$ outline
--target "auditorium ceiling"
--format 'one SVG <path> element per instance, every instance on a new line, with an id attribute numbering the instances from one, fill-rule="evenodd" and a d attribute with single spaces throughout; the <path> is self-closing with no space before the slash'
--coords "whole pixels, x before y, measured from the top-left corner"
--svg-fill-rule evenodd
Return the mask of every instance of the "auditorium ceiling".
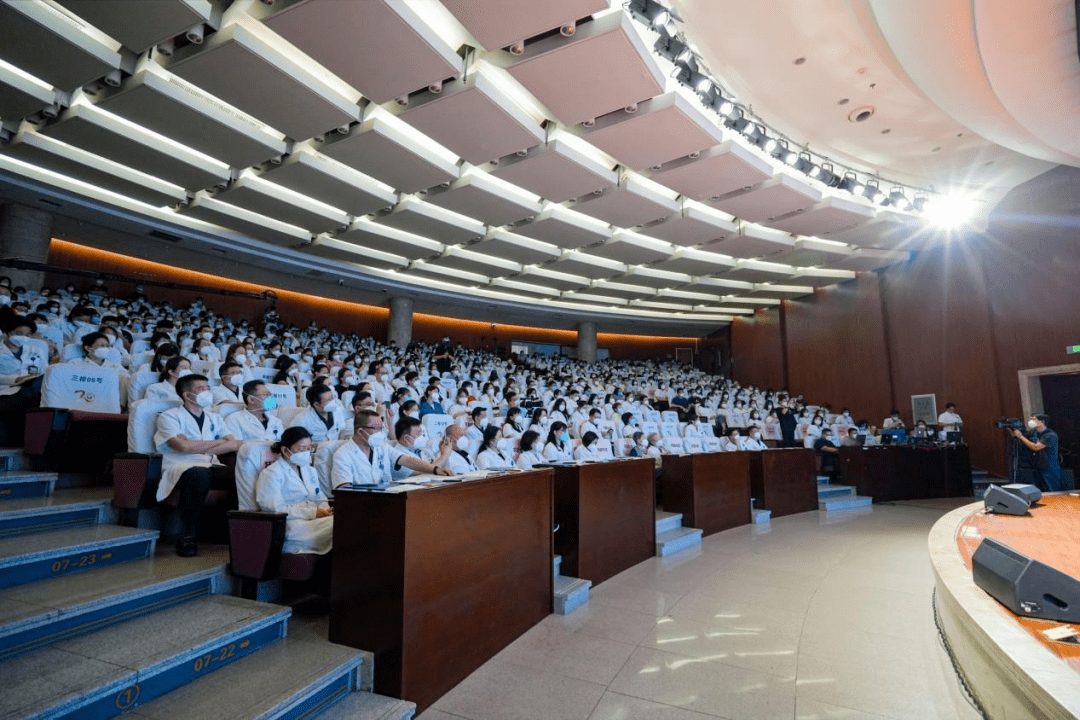
<path id="1" fill-rule="evenodd" d="M 310 291 L 382 303 L 388 294 L 414 297 L 418 310 L 553 325 L 599 319 L 602 328 L 701 334 L 758 308 L 909 259 L 909 253 L 941 240 L 920 204 L 956 192 L 971 198 L 979 224 L 1008 190 L 1058 164 L 1080 165 L 1080 68 L 1073 1 L 943 3 L 938 0 L 666 1 L 516 0 L 1 0 L 0 5 L 0 192 L 10 200 L 54 208 L 68 237 L 101 246 L 146 257 L 231 264 L 230 275 L 256 281 L 261 270 L 301 278 Z"/>

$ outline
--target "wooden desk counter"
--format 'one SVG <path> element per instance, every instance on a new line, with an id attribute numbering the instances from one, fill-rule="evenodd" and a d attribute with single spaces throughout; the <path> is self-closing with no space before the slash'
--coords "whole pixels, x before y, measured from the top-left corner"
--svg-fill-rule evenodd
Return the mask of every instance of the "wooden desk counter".
<path id="1" fill-rule="evenodd" d="M 663 494 L 665 511 L 682 513 L 684 526 L 699 528 L 707 535 L 751 523 L 750 498 L 750 468 L 752 452 L 717 452 L 685 455 L 663 455 Z"/>
<path id="2" fill-rule="evenodd" d="M 596 585 L 626 569 L 655 555 L 655 495 L 654 462 L 652 458 L 635 458 L 602 463 L 552 467 L 554 474 L 555 522 L 560 528 L 555 534 L 555 552 L 562 556 L 562 575 L 590 580 Z"/>
<path id="3" fill-rule="evenodd" d="M 817 484 L 817 460 L 815 450 L 801 448 L 790 448 L 745 453 L 750 456 L 750 480 L 752 494 L 758 507 L 769 509 L 773 518 L 818 509 Z"/>
<path id="4" fill-rule="evenodd" d="M 866 448 L 840 448 L 840 454 L 845 483 L 856 486 L 857 494 L 873 497 L 875 502 L 897 500 L 971 496 L 973 491 L 968 449 L 966 445 L 918 447 L 900 446 L 878 446 Z"/>
<path id="5" fill-rule="evenodd" d="M 374 691 L 417 703 L 419 713 L 553 610 L 552 472 L 546 469 L 400 493 L 386 493 L 344 488 L 335 493 L 333 572 L 329 640 L 375 653 Z"/>

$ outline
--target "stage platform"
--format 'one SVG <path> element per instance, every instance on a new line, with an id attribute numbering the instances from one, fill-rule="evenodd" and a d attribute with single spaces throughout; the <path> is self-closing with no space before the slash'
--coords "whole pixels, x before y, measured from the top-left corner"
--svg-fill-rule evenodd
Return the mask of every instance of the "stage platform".
<path id="1" fill-rule="evenodd" d="M 988 515 L 981 502 L 965 506 L 942 517 L 930 531 L 929 548 L 935 576 L 936 603 L 941 623 L 958 662 L 975 695 L 991 718 L 1080 718 L 1080 644 L 1050 640 L 1041 632 L 1065 623 L 1018 617 L 973 583 L 970 557 L 985 537 L 991 537 L 1028 556 L 1080 579 L 1080 493 L 1046 495 L 1026 516 Z"/>

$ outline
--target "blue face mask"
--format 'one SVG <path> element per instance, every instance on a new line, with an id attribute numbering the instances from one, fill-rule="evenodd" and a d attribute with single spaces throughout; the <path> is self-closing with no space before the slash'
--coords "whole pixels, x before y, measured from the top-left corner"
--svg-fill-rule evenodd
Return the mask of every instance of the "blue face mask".
<path id="1" fill-rule="evenodd" d="M 278 407 L 276 397 L 270 396 L 271 397 L 264 398 L 262 404 L 263 410 L 267 412 L 275 410 Z"/>
<path id="2" fill-rule="evenodd" d="M 564 443 L 569 442 L 570 438 L 570 437 L 569 433 L 565 432 L 559 436 L 559 438 L 560 442 Z"/>

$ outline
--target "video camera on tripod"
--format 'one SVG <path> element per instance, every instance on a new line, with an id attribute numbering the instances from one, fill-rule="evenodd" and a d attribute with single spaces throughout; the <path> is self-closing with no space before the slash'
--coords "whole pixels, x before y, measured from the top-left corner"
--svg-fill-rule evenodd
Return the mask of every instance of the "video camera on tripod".
<path id="1" fill-rule="evenodd" d="M 1025 424 L 1023 420 L 1018 418 L 1005 418 L 1003 417 L 996 421 L 995 426 L 998 429 L 1011 429 L 1022 430 L 1025 428 Z"/>

